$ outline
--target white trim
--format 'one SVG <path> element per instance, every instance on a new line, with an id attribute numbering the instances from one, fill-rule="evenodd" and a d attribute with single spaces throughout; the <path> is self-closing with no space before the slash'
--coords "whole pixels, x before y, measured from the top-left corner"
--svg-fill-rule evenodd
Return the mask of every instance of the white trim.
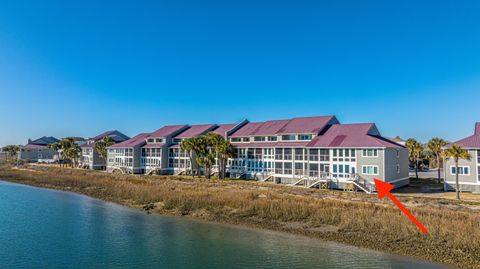
<path id="1" fill-rule="evenodd" d="M 457 174 L 460 176 L 470 176 L 471 174 L 470 172 L 471 168 L 470 166 L 464 165 L 459 165 L 458 168 L 462 168 L 463 171 L 463 168 L 468 168 L 468 174 Z M 451 176 L 456 176 L 456 173 L 452 173 L 452 168 L 456 168 L 456 166 L 454 165 L 450 165 L 450 167 L 449 172 Z"/>
<path id="2" fill-rule="evenodd" d="M 480 182 L 475 183 L 471 182 L 461 182 L 459 179 L 459 185 L 480 185 Z M 448 181 L 444 181 L 447 183 L 452 184 L 456 184 L 456 182 Z"/>
<path id="3" fill-rule="evenodd" d="M 380 172 L 379 169 L 379 165 L 362 165 L 361 168 L 361 174 L 363 175 L 374 176 L 378 176 Z M 363 168 L 366 167 L 375 167 L 377 168 L 377 172 L 376 174 L 374 173 L 370 174 L 368 173 L 364 173 L 364 169 Z"/>
<path id="4" fill-rule="evenodd" d="M 379 150 L 376 148 L 363 148 L 365 149 L 361 149 L 361 157 L 366 158 L 378 158 L 379 156 Z M 365 155 L 364 154 L 364 150 L 376 150 L 376 155 L 369 156 Z M 372 153 L 373 155 L 373 152 Z"/>
<path id="5" fill-rule="evenodd" d="M 411 178 L 409 177 L 403 177 L 405 178 L 398 179 L 391 181 L 385 181 L 388 183 L 393 183 L 405 180 Z"/>

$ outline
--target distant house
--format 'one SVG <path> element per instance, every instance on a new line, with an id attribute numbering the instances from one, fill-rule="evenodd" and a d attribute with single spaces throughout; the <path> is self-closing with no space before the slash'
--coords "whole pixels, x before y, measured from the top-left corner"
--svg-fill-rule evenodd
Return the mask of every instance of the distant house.
<path id="1" fill-rule="evenodd" d="M 105 160 L 102 159 L 99 154 L 95 149 L 95 144 L 107 136 L 112 138 L 116 142 L 114 143 L 119 143 L 125 141 L 129 139 L 129 137 L 122 133 L 116 130 L 111 130 L 98 135 L 94 137 L 87 140 L 84 144 L 80 146 L 82 150 L 80 161 L 80 166 L 84 168 L 99 170 L 104 169 L 106 166 Z"/>
<path id="2" fill-rule="evenodd" d="M 49 163 L 54 162 L 57 154 L 57 152 L 48 148 L 48 145 L 60 141 L 56 138 L 51 136 L 47 137 L 45 136 L 38 139 L 34 140 L 29 139 L 28 144 L 24 145 L 18 155 L 18 159 L 28 162 L 42 162 Z"/>
<path id="3" fill-rule="evenodd" d="M 458 166 L 460 189 L 463 191 L 469 191 L 480 192 L 480 122 L 477 122 L 475 126 L 475 130 L 473 135 L 447 145 L 447 149 L 451 145 L 457 145 L 467 149 L 472 157 L 470 161 L 461 159 Z M 456 174 L 454 160 L 450 159 L 444 162 L 445 180 L 445 190 L 451 190 L 455 189 L 455 180 Z"/>

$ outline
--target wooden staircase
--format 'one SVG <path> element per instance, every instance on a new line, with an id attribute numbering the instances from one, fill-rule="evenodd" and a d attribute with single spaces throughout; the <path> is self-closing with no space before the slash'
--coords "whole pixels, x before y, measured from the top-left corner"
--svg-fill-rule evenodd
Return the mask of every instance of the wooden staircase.
<path id="1" fill-rule="evenodd" d="M 369 194 L 373 193 L 375 190 L 375 184 L 363 178 L 356 174 L 354 178 L 351 182 L 359 189 Z"/>

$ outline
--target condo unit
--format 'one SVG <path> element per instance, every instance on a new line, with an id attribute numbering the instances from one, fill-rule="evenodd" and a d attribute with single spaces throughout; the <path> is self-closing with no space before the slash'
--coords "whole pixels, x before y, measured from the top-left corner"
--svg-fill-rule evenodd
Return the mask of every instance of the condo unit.
<path id="1" fill-rule="evenodd" d="M 447 146 L 456 145 L 463 147 L 471 154 L 471 160 L 460 159 L 458 167 L 459 183 L 460 190 L 465 191 L 480 192 L 480 122 L 476 122 L 475 127 L 474 134 L 470 136 L 455 142 Z M 456 167 L 453 159 L 449 159 L 444 162 L 445 186 L 444 184 L 445 190 L 454 190 L 456 185 Z"/>
<path id="2" fill-rule="evenodd" d="M 116 130 L 111 130 L 98 135 L 94 137 L 87 140 L 86 143 L 80 146 L 82 150 L 81 154 L 80 163 L 80 167 L 91 169 L 100 170 L 106 168 L 106 162 L 99 154 L 95 148 L 95 144 L 100 141 L 106 137 L 111 137 L 115 143 L 119 143 L 125 141 L 129 139 L 129 137 L 120 132 Z"/>
<path id="3" fill-rule="evenodd" d="M 29 140 L 27 144 L 23 146 L 21 150 L 18 154 L 18 159 L 28 162 L 42 162 L 49 163 L 54 162 L 57 156 L 57 152 L 48 148 L 48 145 L 60 141 L 56 138 L 51 136 L 49 137 L 45 136 L 35 140 Z"/>
<path id="4" fill-rule="evenodd" d="M 180 143 L 187 138 L 204 135 L 209 132 L 218 133 L 230 141 L 236 150 L 235 157 L 228 160 L 227 172 L 230 177 L 265 181 L 270 180 L 276 183 L 314 187 L 327 186 L 333 188 L 342 188 L 354 182 L 357 187 L 369 192 L 374 189 L 373 178 L 378 178 L 391 183 L 398 187 L 409 184 L 408 169 L 408 151 L 404 146 L 383 137 L 373 123 L 359 124 L 340 124 L 334 116 L 321 116 L 317 117 L 304 117 L 285 120 L 274 120 L 262 122 L 250 122 L 245 120 L 237 124 L 213 124 L 165 126 L 150 134 L 142 134 L 109 148 L 108 170 L 120 169 L 134 173 L 178 174 L 189 171 L 191 166 L 189 155 L 180 149 Z"/>

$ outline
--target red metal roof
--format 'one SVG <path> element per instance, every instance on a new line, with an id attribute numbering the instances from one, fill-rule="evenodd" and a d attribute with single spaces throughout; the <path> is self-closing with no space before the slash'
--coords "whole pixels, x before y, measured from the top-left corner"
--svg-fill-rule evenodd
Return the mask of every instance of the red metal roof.
<path id="1" fill-rule="evenodd" d="M 237 130 L 237 131 L 230 135 L 230 137 L 243 137 L 252 135 L 252 134 L 257 128 L 263 124 L 263 122 L 249 122 Z"/>
<path id="2" fill-rule="evenodd" d="M 317 134 L 327 126 L 331 122 L 337 122 L 334 116 L 318 116 L 314 117 L 303 117 L 295 118 L 287 120 L 274 120 L 263 122 L 252 123 L 248 123 L 230 136 L 232 137 L 255 136 L 281 135 L 284 134 L 300 134 L 304 133 L 309 134 Z"/>
<path id="3" fill-rule="evenodd" d="M 217 126 L 214 124 L 201 124 L 197 125 L 192 125 L 187 129 L 179 134 L 174 137 L 176 138 L 187 138 L 194 137 L 202 135 L 215 128 Z"/>
<path id="4" fill-rule="evenodd" d="M 375 125 L 372 123 L 367 123 L 365 124 L 334 124 L 323 134 L 316 137 L 308 143 L 307 147 L 325 148 L 340 147 L 378 147 L 382 148 L 386 147 L 391 148 L 403 148 L 403 146 L 378 135 Z"/>
<path id="5" fill-rule="evenodd" d="M 225 137 L 226 132 L 234 128 L 238 124 L 219 124 L 217 126 L 219 127 L 212 131 L 215 133 L 221 135 Z"/>
<path id="6" fill-rule="evenodd" d="M 114 145 L 110 146 L 110 148 L 130 148 L 138 146 L 142 146 L 146 144 L 146 140 L 145 139 L 151 134 L 149 133 L 142 133 L 132 138 L 122 142 L 118 143 Z"/>
<path id="7" fill-rule="evenodd" d="M 151 134 L 150 137 L 155 138 L 163 138 L 174 134 L 189 126 L 187 125 L 167 125 L 169 126 L 164 126 Z"/>
<path id="8" fill-rule="evenodd" d="M 466 148 L 480 148 L 480 122 L 477 122 L 475 126 L 475 131 L 473 135 L 460 140 L 448 145 L 447 146 L 447 147 L 452 145 L 453 144 Z"/>
<path id="9" fill-rule="evenodd" d="M 148 143 L 150 144 L 146 144 L 142 147 L 145 148 L 161 148 L 166 144 L 164 143 Z"/>
<path id="10" fill-rule="evenodd" d="M 49 148 L 45 145 L 30 144 L 26 144 L 26 145 L 22 147 L 25 149 L 46 149 Z"/>
<path id="11" fill-rule="evenodd" d="M 317 116 L 315 117 L 301 117 L 292 119 L 287 122 L 276 134 L 282 135 L 283 134 L 298 134 L 302 133 L 313 134 L 317 134 L 324 129 L 329 122 L 336 118 L 333 116 Z"/>

